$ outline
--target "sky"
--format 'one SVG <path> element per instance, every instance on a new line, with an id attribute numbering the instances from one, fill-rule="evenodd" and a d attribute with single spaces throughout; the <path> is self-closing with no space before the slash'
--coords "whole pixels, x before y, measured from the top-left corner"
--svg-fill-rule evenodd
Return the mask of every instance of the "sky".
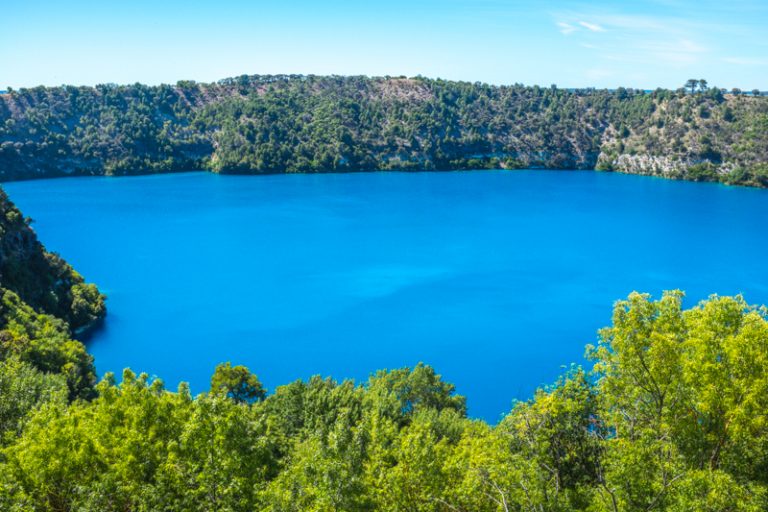
<path id="1" fill-rule="evenodd" d="M 578 87 L 678 88 L 689 78 L 706 78 L 711 86 L 768 90 L 768 0 L 635 0 L 626 2 L 554 0 L 223 0 L 202 2 L 195 0 L 0 0 L 0 89 L 62 84 L 89 85 L 100 83 L 174 83 L 181 79 L 206 82 L 244 74 L 318 74 L 416 76 L 506 84 L 516 83 Z"/>

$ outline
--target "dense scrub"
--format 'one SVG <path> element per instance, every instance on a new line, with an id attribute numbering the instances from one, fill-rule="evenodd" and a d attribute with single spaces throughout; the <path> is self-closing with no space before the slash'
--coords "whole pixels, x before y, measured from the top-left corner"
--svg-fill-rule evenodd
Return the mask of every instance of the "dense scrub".
<path id="1" fill-rule="evenodd" d="M 49 176 L 106 174 L 113 175 L 207 169 L 225 173 L 314 172 L 400 169 L 407 170 L 540 167 L 562 169 L 599 169 L 760 186 L 766 186 L 768 98 L 725 94 L 716 88 L 694 94 L 682 91 L 582 90 L 484 84 L 413 78 L 322 77 L 294 76 L 244 76 L 209 84 L 179 82 L 175 86 L 111 85 L 24 89 L 0 95 L 0 179 L 22 179 Z"/>

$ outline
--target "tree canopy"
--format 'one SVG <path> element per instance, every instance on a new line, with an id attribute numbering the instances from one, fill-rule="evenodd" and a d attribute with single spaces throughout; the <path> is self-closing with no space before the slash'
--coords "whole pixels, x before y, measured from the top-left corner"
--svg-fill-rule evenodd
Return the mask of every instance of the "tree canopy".
<path id="1" fill-rule="evenodd" d="M 210 390 L 211 394 L 222 394 L 230 398 L 239 403 L 251 403 L 255 401 L 261 400 L 266 396 L 266 392 L 255 374 L 253 374 L 245 367 L 240 365 L 234 367 L 228 362 L 217 366 L 211 380 L 211 386 Z"/>

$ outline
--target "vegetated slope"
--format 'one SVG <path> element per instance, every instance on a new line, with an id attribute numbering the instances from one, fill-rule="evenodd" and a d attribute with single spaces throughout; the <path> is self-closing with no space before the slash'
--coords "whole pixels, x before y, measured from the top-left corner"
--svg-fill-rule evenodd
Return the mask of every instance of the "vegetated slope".
<path id="1" fill-rule="evenodd" d="M 414 78 L 281 76 L 243 76 L 210 84 L 188 82 L 151 87 L 141 85 L 21 89 L 0 95 L 0 179 L 22 179 L 49 176 L 106 174 L 114 175 L 206 169 L 224 173 L 311 172 L 400 169 L 405 170 L 543 167 L 557 169 L 602 169 L 682 178 L 766 186 L 768 98 L 724 94 L 716 88 L 690 95 L 684 91 L 582 90 L 483 84 Z"/>
<path id="2" fill-rule="evenodd" d="M 4 180 L 70 175 L 116 175 L 136 173 L 163 172 L 186 168 L 198 168 L 202 165 L 199 160 L 212 151 L 210 136 L 188 128 L 192 108 L 178 90 L 166 86 L 149 87 L 138 85 L 119 87 L 114 86 L 38 88 L 14 92 L 0 96 L 0 174 Z"/>
<path id="3" fill-rule="evenodd" d="M 10 202 L 4 192 L 0 189 L 0 361 L 11 360 L 30 365 L 34 370 L 63 376 L 69 397 L 86 397 L 92 395 L 96 378 L 92 359 L 80 342 L 73 339 L 75 333 L 98 322 L 105 314 L 104 298 L 94 285 L 85 283 L 82 277 L 57 255 L 47 252 L 17 208 Z M 5 400 L 0 384 L 0 403 Z M 0 435 L 6 429 L 0 424 Z M 3 413 L 0 409 L 0 423 Z"/>
<path id="4" fill-rule="evenodd" d="M 666 94 L 666 99 L 658 104 L 648 116 L 633 123 L 610 127 L 606 132 L 597 165 L 600 169 L 703 181 L 718 181 L 764 187 L 768 186 L 768 98 L 756 96 L 734 95 L 722 96 L 716 92 L 709 94 Z"/>
<path id="5" fill-rule="evenodd" d="M 12 292 L 37 311 L 53 315 L 65 321 L 74 329 L 80 329 L 89 325 L 101 318 L 105 311 L 103 298 L 94 285 L 84 283 L 83 277 L 57 255 L 46 251 L 29 225 L 28 221 L 8 198 L 4 191 L 0 190 L 0 287 Z"/>

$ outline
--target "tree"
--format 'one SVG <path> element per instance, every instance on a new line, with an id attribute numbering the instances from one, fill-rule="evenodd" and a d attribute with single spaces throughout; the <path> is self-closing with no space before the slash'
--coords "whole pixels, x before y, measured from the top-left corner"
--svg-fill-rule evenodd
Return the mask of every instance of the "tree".
<path id="1" fill-rule="evenodd" d="M 685 84 L 683 88 L 690 89 L 690 94 L 694 94 L 696 89 L 699 85 L 699 81 L 695 79 L 688 79 Z"/>
<path id="2" fill-rule="evenodd" d="M 53 402 L 61 405 L 65 403 L 68 394 L 68 390 L 65 378 L 59 374 L 42 373 L 30 365 L 13 358 L 0 362 L 0 446 L 10 443 L 19 435 L 31 412 L 43 404 Z"/>
<path id="3" fill-rule="evenodd" d="M 251 403 L 265 399 L 266 392 L 256 375 L 250 372 L 247 367 L 240 365 L 234 367 L 228 362 L 217 366 L 211 380 L 211 394 L 223 394 L 237 402 L 242 403 Z"/>
<path id="4" fill-rule="evenodd" d="M 417 412 L 424 409 L 434 409 L 440 411 L 444 409 L 453 409 L 462 416 L 466 414 L 466 399 L 462 396 L 456 395 L 454 385 L 444 381 L 430 366 L 420 363 L 412 369 L 406 368 L 390 371 L 379 371 L 369 379 L 366 405 L 375 409 L 380 413 L 388 417 L 405 423 Z"/>
<path id="5" fill-rule="evenodd" d="M 174 495 L 174 509 L 193 512 L 198 511 L 222 510 L 243 512 L 260 509 L 257 493 L 267 480 L 277 474 L 278 462 L 273 456 L 277 451 L 272 442 L 265 434 L 265 425 L 254 420 L 254 411 L 220 395 L 202 395 L 192 402 L 192 410 L 184 425 L 181 433 L 170 448 L 169 458 L 174 463 L 164 465 L 162 475 L 159 479 L 163 484 L 163 495 Z"/>
<path id="6" fill-rule="evenodd" d="M 682 311 L 682 292 L 674 291 L 653 302 L 648 295 L 633 293 L 627 300 L 616 303 L 612 326 L 601 331 L 601 344 L 588 352 L 597 362 L 595 366 L 601 410 L 599 416 L 607 435 L 603 443 L 603 484 L 600 488 L 606 502 L 616 503 L 619 510 L 663 510 L 667 507 L 676 510 L 722 510 L 711 505 L 724 498 L 712 494 L 711 480 L 719 480 L 734 496 L 751 488 L 758 490 L 748 503 L 756 510 L 765 505 L 766 472 L 758 468 L 768 467 L 768 428 L 758 412 L 768 409 L 768 324 L 765 310 L 747 306 L 741 297 L 712 297 L 695 308 Z M 688 507 L 674 508 L 673 502 L 688 502 Z M 747 488 L 738 485 L 739 481 L 750 482 Z"/>
<path id="7" fill-rule="evenodd" d="M 600 451 L 599 440 L 605 436 L 596 420 L 598 412 L 598 398 L 596 391 L 583 370 L 576 368 L 570 371 L 551 388 L 537 391 L 534 399 L 528 402 L 519 402 L 497 428 L 508 434 L 513 451 L 535 466 L 530 484 L 552 510 L 559 503 L 563 510 L 579 509 L 588 502 L 582 491 L 597 484 L 600 476 Z"/>
<path id="8" fill-rule="evenodd" d="M 703 79 L 701 79 L 698 81 L 699 89 L 702 92 L 704 92 L 708 90 L 708 84 L 707 80 Z"/>

